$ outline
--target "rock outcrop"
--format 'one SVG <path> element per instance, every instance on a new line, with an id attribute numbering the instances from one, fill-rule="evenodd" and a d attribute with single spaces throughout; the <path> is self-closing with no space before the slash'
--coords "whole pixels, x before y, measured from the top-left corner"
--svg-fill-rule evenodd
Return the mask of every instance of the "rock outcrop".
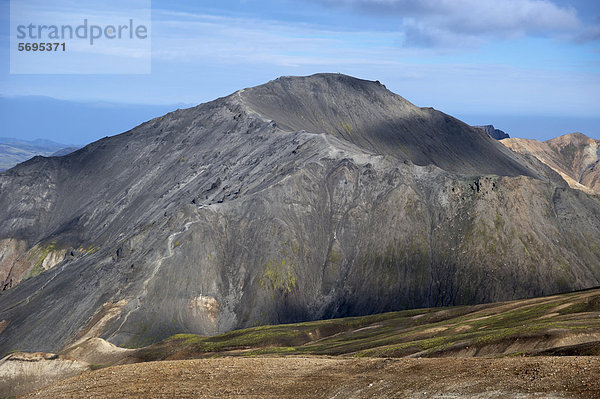
<path id="1" fill-rule="evenodd" d="M 503 131 L 499 129 L 497 129 L 492 125 L 485 125 L 481 126 L 474 126 L 472 127 L 480 129 L 484 131 L 491 137 L 497 140 L 503 140 L 501 139 L 511 138 L 508 134 Z"/>

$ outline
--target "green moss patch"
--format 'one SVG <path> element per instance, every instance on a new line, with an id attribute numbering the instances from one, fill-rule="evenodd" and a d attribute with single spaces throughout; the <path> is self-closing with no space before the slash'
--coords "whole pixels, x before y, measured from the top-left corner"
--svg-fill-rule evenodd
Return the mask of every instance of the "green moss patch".
<path id="1" fill-rule="evenodd" d="M 551 297 L 495 304 L 441 308 L 417 309 L 366 316 L 281 325 L 269 325 L 233 331 L 212 337 L 207 337 L 190 334 L 177 334 L 158 344 L 142 349 L 140 357 L 146 360 L 159 360 L 169 358 L 232 356 L 284 356 L 307 355 L 373 356 L 398 357 L 417 353 L 421 356 L 439 356 L 455 350 L 489 348 L 495 345 L 499 348 L 508 347 L 515 342 L 538 342 L 557 334 L 561 336 L 583 332 L 600 332 L 600 289 Z M 517 356 L 528 354 L 525 350 L 505 354 Z"/>

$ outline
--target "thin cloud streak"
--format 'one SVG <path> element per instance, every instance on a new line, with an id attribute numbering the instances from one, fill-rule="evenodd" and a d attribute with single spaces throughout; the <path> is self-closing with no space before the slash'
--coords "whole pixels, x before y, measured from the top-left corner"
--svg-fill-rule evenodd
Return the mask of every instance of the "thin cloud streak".
<path id="1" fill-rule="evenodd" d="M 400 54 L 401 50 L 394 45 L 398 35 L 392 32 L 344 32 L 327 30 L 317 27 L 304 24 L 294 25 L 262 20 L 232 18 L 201 14 L 195 15 L 187 13 L 182 16 L 155 10 L 153 49 L 153 58 L 158 60 L 194 63 L 200 60 L 210 60 L 229 64 L 250 63 L 287 66 L 338 65 L 336 66 L 369 64 L 376 60 L 380 63 L 395 64 L 400 55 L 407 56 L 418 56 L 423 51 L 406 51 Z"/>
<path id="2" fill-rule="evenodd" d="M 581 93 L 580 87 L 600 87 L 599 74 L 581 72 L 575 75 L 567 71 L 552 71 L 495 63 L 427 62 L 443 52 L 439 49 L 423 48 L 403 48 L 396 45 L 397 35 L 393 32 L 363 31 L 359 32 L 337 31 L 307 24 L 282 24 L 278 22 L 199 14 L 174 15 L 155 11 L 153 58 L 159 62 L 196 64 L 200 62 L 233 67 L 237 65 L 298 70 L 342 72 L 393 83 L 388 86 L 398 85 L 396 91 L 423 106 L 433 105 L 441 99 L 454 103 L 450 111 L 473 109 L 472 99 L 482 97 L 482 89 L 494 94 L 478 102 L 477 109 L 481 113 L 487 109 L 500 108 L 514 112 L 531 109 L 534 103 L 547 103 L 546 112 L 561 112 L 570 107 L 570 113 L 580 112 L 587 115 L 594 111 L 594 89 Z M 564 103 L 566 98 L 570 104 L 566 107 Z"/>

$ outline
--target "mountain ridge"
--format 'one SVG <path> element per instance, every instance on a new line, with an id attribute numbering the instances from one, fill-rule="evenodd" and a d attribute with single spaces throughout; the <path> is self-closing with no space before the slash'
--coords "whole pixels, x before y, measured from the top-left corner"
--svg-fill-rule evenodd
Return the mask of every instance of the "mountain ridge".
<path id="1" fill-rule="evenodd" d="M 381 83 L 358 79 L 339 74 L 317 74 L 305 77 L 282 77 L 265 84 L 237 92 L 243 101 L 259 114 L 276 121 L 283 120 L 280 126 L 291 131 L 300 130 L 328 133 L 376 153 L 393 155 L 401 159 L 408 159 L 418 165 L 433 164 L 451 172 L 508 175 L 536 175 L 514 159 L 512 154 L 505 151 L 485 134 L 448 115 L 429 107 L 419 108 L 400 96 L 391 92 Z M 429 145 L 423 149 L 424 138 Z"/>

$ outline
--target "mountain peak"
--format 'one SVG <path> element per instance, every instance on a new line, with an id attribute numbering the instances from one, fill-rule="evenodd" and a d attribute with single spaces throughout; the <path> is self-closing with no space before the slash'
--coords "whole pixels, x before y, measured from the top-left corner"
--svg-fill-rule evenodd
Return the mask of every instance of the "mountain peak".
<path id="1" fill-rule="evenodd" d="M 316 73 L 311 75 L 301 76 L 288 75 L 279 77 L 272 81 L 265 84 L 267 85 L 272 82 L 277 81 L 286 81 L 294 83 L 303 82 L 322 82 L 327 84 L 338 83 L 357 87 L 360 85 L 370 85 L 385 88 L 385 86 L 378 81 L 372 81 L 351 76 L 340 73 Z"/>
<path id="2" fill-rule="evenodd" d="M 559 145 L 563 145 L 571 143 L 575 145 L 588 145 L 596 143 L 596 145 L 600 144 L 600 141 L 593 139 L 582 133 L 577 132 L 567 134 L 545 141 L 546 143 L 550 144 Z"/>
<path id="3" fill-rule="evenodd" d="M 369 81 L 341 74 L 324 73 L 301 77 L 281 77 L 259 86 L 242 90 L 237 94 L 247 108 L 267 119 L 275 121 L 279 128 L 286 131 L 306 131 L 311 133 L 331 135 L 351 143 L 369 152 L 384 155 L 390 155 L 402 160 L 409 160 L 418 165 L 433 164 L 445 170 L 463 173 L 488 173 L 500 175 L 533 175 L 534 173 L 514 158 L 514 154 L 479 130 L 475 129 L 456 119 L 432 108 L 420 108 L 389 90 L 378 81 Z"/>

